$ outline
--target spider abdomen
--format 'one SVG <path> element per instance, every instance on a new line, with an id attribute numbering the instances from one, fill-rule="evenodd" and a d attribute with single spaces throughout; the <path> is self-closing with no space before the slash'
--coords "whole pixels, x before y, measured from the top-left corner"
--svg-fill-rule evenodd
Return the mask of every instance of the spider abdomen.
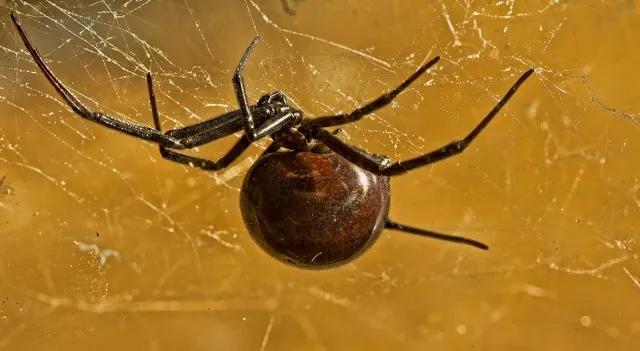
<path id="1" fill-rule="evenodd" d="M 379 176 L 361 169 L 335 153 L 293 152 L 282 152 L 268 155 L 257 160 L 248 172 L 242 188 L 240 201 L 242 216 L 252 237 L 270 255 L 284 262 L 307 268 L 320 268 L 333 266 L 348 262 L 366 250 L 378 237 L 384 227 L 389 208 L 389 182 L 387 177 Z"/>

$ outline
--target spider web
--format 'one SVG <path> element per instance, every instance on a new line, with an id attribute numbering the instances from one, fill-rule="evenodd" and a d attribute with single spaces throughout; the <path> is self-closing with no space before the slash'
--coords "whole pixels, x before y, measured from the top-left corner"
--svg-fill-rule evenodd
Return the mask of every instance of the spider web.
<path id="1" fill-rule="evenodd" d="M 640 80 L 634 77 L 640 21 L 638 1 L 574 2 L 557 0 L 453 1 L 202 1 L 117 0 L 111 1 L 0 1 L 0 215 L 0 349 L 69 349 L 69 343 L 97 348 L 278 349 L 380 349 L 465 348 L 478 344 L 490 349 L 545 349 L 563 347 L 590 349 L 629 349 L 638 345 L 640 274 L 638 259 L 640 183 L 635 165 L 639 146 Z M 9 19 L 8 8 L 17 11 L 31 39 L 59 78 L 89 107 L 141 124 L 152 125 L 144 75 L 152 71 L 164 130 L 188 125 L 237 108 L 229 78 L 242 52 L 256 34 L 264 38 L 248 64 L 245 77 L 251 99 L 278 89 L 310 117 L 349 111 L 391 89 L 427 60 L 438 54 L 443 60 L 384 110 L 344 129 L 343 138 L 372 152 L 403 160 L 436 148 L 469 132 L 523 71 L 536 66 L 536 72 L 465 154 L 393 180 L 392 217 L 399 222 L 480 239 L 493 247 L 489 253 L 387 232 L 369 252 L 353 263 L 329 271 L 311 272 L 285 266 L 262 253 L 246 234 L 236 200 L 243 176 L 266 143 L 255 145 L 228 169 L 212 174 L 162 160 L 156 147 L 79 119 L 58 97 L 26 52 Z M 195 155 L 215 159 L 223 155 L 238 135 L 192 150 Z"/>

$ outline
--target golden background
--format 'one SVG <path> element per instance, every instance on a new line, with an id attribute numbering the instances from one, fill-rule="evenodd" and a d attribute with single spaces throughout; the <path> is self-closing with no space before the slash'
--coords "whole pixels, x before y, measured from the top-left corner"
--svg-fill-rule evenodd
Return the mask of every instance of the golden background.
<path id="1" fill-rule="evenodd" d="M 640 227 L 640 120 L 640 78 L 637 73 L 640 31 L 640 2 L 636 0 L 439 1 L 291 0 L 286 9 L 280 1 L 133 1 L 9 1 L 0 13 L 0 350 L 389 350 L 631 350 L 640 346 L 640 266 L 638 258 Z M 36 46 L 60 78 L 92 108 L 152 126 L 144 75 L 152 70 L 165 131 L 237 108 L 230 79 L 241 53 L 257 33 L 264 37 L 246 69 L 247 90 L 254 101 L 264 92 L 281 90 L 310 117 L 351 110 L 398 84 L 427 59 L 440 54 L 443 60 L 386 109 L 344 130 L 349 142 L 396 159 L 409 158 L 440 146 L 469 132 L 521 73 L 533 66 L 538 70 L 465 154 L 393 179 L 392 218 L 403 223 L 473 237 L 491 245 L 489 252 L 387 231 L 370 251 L 351 264 L 326 271 L 308 271 L 286 266 L 263 253 L 246 233 L 238 209 L 238 192 L 244 172 L 266 144 L 258 143 L 227 171 L 208 173 L 162 160 L 156 147 L 82 120 L 67 108 L 28 56 L 8 17 L 9 8 L 16 10 Z M 199 156 L 219 157 L 237 137 L 231 137 L 195 150 Z"/>

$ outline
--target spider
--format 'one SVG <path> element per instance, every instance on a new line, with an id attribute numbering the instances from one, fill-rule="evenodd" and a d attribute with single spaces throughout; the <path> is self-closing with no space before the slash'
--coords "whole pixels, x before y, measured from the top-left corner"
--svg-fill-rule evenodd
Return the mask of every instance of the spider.
<path id="1" fill-rule="evenodd" d="M 155 128 L 128 122 L 90 109 L 76 98 L 54 74 L 29 40 L 14 12 L 10 16 L 24 44 L 40 70 L 73 111 L 81 117 L 118 131 L 159 145 L 159 152 L 164 159 L 210 171 L 222 170 L 233 162 L 254 142 L 268 136 L 273 140 L 245 175 L 240 195 L 241 214 L 251 236 L 261 248 L 276 259 L 302 268 L 328 268 L 349 262 L 364 252 L 377 240 L 383 228 L 467 245 L 486 250 L 489 246 L 470 238 L 440 233 L 397 223 L 389 218 L 390 193 L 389 178 L 435 163 L 461 153 L 480 134 L 518 89 L 533 74 L 534 69 L 527 70 L 470 133 L 463 138 L 420 156 L 407 160 L 392 163 L 387 157 L 369 153 L 344 142 L 332 132 L 323 129 L 355 122 L 388 104 L 439 60 L 437 56 L 424 64 L 397 87 L 365 105 L 347 113 L 310 119 L 304 117 L 302 111 L 289 105 L 286 96 L 279 91 L 263 95 L 254 106 L 249 103 L 242 73 L 249 57 L 259 41 L 259 37 L 255 38 L 244 52 L 232 78 L 239 109 L 186 127 L 162 132 L 151 73 L 146 75 L 150 104 Z M 175 150 L 190 149 L 213 141 L 243 130 L 242 135 L 229 151 L 217 161 L 183 154 Z"/>

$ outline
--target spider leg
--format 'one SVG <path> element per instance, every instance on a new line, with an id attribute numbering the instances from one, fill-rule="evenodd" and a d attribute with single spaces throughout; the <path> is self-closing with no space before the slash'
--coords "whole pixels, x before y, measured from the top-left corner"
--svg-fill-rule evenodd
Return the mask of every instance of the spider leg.
<path id="1" fill-rule="evenodd" d="M 234 75 L 232 81 L 240 109 L 241 110 L 245 121 L 244 128 L 246 135 L 252 140 L 257 140 L 258 137 L 254 119 L 249 105 L 244 81 L 242 76 L 242 72 L 250 55 L 260 40 L 260 37 L 256 36 L 247 48 L 241 58 Z"/>
<path id="2" fill-rule="evenodd" d="M 431 67 L 439 61 L 439 57 L 435 57 L 423 65 L 415 72 L 397 87 L 363 106 L 358 108 L 350 113 L 331 116 L 326 116 L 315 118 L 304 123 L 304 126 L 308 128 L 316 128 L 340 125 L 354 122 L 375 111 L 387 105 L 411 84 Z"/>
<path id="3" fill-rule="evenodd" d="M 268 154 L 277 152 L 281 147 L 281 146 L 278 142 L 274 141 L 264 150 L 260 157 L 262 157 L 268 155 Z"/>
<path id="4" fill-rule="evenodd" d="M 100 124 L 107 127 L 138 138 L 158 143 L 163 146 L 179 149 L 185 149 L 180 141 L 170 136 L 161 133 L 154 129 L 149 127 L 128 122 L 112 117 L 101 112 L 96 112 L 92 111 L 77 99 L 64 85 L 55 75 L 46 64 L 36 49 L 32 44 L 22 27 L 19 20 L 14 12 L 10 12 L 10 16 L 25 46 L 39 68 L 43 73 L 50 83 L 75 113 L 81 117 Z"/>
<path id="5" fill-rule="evenodd" d="M 193 125 L 167 131 L 165 134 L 169 136 L 180 140 L 180 143 L 186 148 L 192 148 L 221 138 L 242 130 L 244 121 L 240 110 L 236 110 Z M 251 106 L 252 114 L 262 120 L 267 119 L 265 125 L 272 128 L 277 127 L 282 123 L 283 116 L 277 116 L 269 118 L 267 115 L 268 111 L 265 107 L 259 106 Z M 292 116 L 284 116 L 285 122 L 289 121 Z"/>
<path id="6" fill-rule="evenodd" d="M 252 143 L 243 135 L 223 157 L 216 161 L 214 161 L 194 156 L 187 155 L 173 151 L 164 147 L 160 146 L 160 153 L 163 158 L 179 163 L 200 168 L 207 171 L 217 171 L 225 168 L 239 157 L 248 147 Z"/>
<path id="7" fill-rule="evenodd" d="M 242 130 L 241 119 L 232 120 L 228 123 L 224 123 L 227 118 L 225 118 L 231 114 L 239 112 L 234 110 L 233 112 L 190 126 L 185 127 L 180 129 L 170 130 L 165 133 L 167 135 L 180 140 L 180 143 L 186 148 L 193 148 L 216 140 L 225 137 Z M 223 121 L 218 120 L 223 118 Z"/>
<path id="8" fill-rule="evenodd" d="M 476 240 L 460 236 L 445 234 L 409 226 L 398 223 L 387 218 L 385 225 L 386 229 L 394 230 L 440 240 L 453 242 L 472 246 L 480 249 L 487 250 L 490 248 L 485 244 Z"/>
<path id="9" fill-rule="evenodd" d="M 234 110 L 195 124 L 167 131 L 166 134 L 178 139 L 187 147 L 194 147 L 230 135 L 243 129 L 242 113 L 238 110 Z M 256 115 L 261 116 L 265 114 L 264 108 L 252 107 Z"/>
<path id="10" fill-rule="evenodd" d="M 215 171 L 225 168 L 241 155 L 243 151 L 245 151 L 251 143 L 245 136 L 242 136 L 224 156 L 217 161 L 213 161 L 206 159 L 179 153 L 168 149 L 164 145 L 159 145 L 159 150 L 162 157 L 169 160 L 179 163 L 198 167 L 204 170 Z M 154 122 L 155 130 L 161 133 L 161 125 L 154 92 L 153 87 L 153 81 L 150 71 L 147 75 L 147 83 L 150 103 Z"/>
<path id="11" fill-rule="evenodd" d="M 252 52 L 260 40 L 260 37 L 255 37 L 243 54 L 237 67 L 234 75 L 232 81 L 241 112 L 244 119 L 244 131 L 249 140 L 254 141 L 271 134 L 290 122 L 297 117 L 292 113 L 279 114 L 269 118 L 260 125 L 256 126 L 256 120 L 253 115 L 248 100 L 244 80 L 242 76 L 242 72 Z"/>
<path id="12" fill-rule="evenodd" d="M 355 164 L 366 170 L 379 175 L 394 176 L 402 174 L 411 170 L 431 164 L 461 153 L 465 150 L 468 146 L 490 122 L 524 82 L 529 77 L 534 73 L 534 69 L 530 69 L 521 76 L 514 84 L 505 95 L 467 136 L 462 139 L 454 141 L 438 149 L 415 158 L 390 164 L 386 158 L 376 157 L 347 144 L 326 130 L 320 129 L 315 130 L 314 137 L 322 142 L 328 147 Z"/>
<path id="13" fill-rule="evenodd" d="M 190 127 L 199 126 L 200 124 L 183 128 L 185 129 L 171 130 L 166 132 L 167 135 L 177 138 L 184 147 L 188 148 L 192 148 L 232 134 L 238 131 L 242 130 L 242 121 L 238 120 L 225 124 L 218 124 L 210 129 L 206 129 L 198 132 L 195 128 Z M 266 135 L 270 135 L 281 128 L 296 117 L 290 112 L 285 112 L 269 118 L 263 123 L 262 127 L 264 132 L 258 139 Z M 254 110 L 264 115 L 265 110 L 259 107 Z M 216 118 L 210 122 L 217 122 Z M 208 121 L 200 123 L 205 125 Z M 224 115 L 217 118 L 224 118 Z M 236 113 L 239 111 L 235 111 L 231 113 Z"/>
<path id="14" fill-rule="evenodd" d="M 225 168 L 238 158 L 248 147 L 252 143 L 243 135 L 223 157 L 216 161 L 213 161 L 199 157 L 182 154 L 160 146 L 160 153 L 163 158 L 179 163 L 200 168 L 207 171 L 217 171 Z"/>

